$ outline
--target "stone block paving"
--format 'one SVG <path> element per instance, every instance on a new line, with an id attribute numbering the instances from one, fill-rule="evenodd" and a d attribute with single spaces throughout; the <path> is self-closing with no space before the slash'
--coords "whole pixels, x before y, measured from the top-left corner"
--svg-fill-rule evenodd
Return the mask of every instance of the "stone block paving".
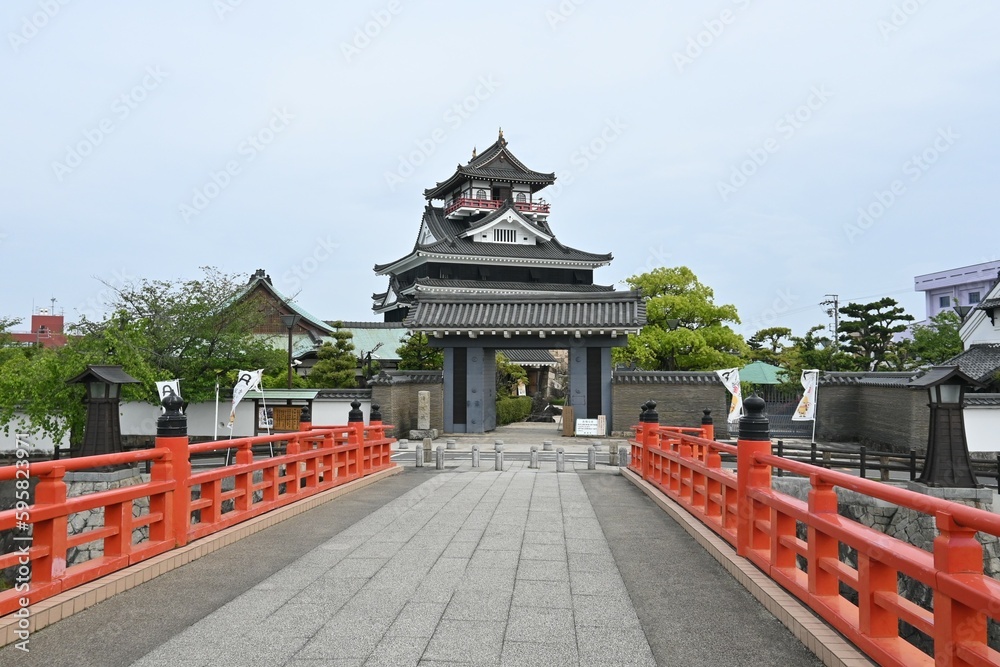
<path id="1" fill-rule="evenodd" d="M 526 463 L 512 462 L 504 472 L 460 466 L 441 473 L 363 519 L 137 661 L 134 667 L 177 667 L 278 665 L 305 666 L 502 665 L 656 665 L 655 661 L 590 500 L 577 474 L 528 469 Z"/>

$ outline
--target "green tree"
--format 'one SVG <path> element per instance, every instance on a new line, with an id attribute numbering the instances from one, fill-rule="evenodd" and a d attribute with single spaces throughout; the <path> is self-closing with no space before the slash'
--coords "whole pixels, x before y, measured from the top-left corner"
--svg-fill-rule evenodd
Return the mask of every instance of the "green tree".
<path id="1" fill-rule="evenodd" d="M 279 373 L 286 356 L 266 339 L 253 333 L 265 317 L 258 304 L 244 298 L 244 282 L 206 267 L 202 279 L 183 281 L 144 280 L 113 288 L 108 315 L 99 322 L 86 320 L 69 328 L 70 338 L 66 346 L 57 349 L 5 348 L 0 363 L 0 423 L 8 430 L 14 422 L 19 430 L 44 433 L 57 440 L 67 432 L 80 433 L 83 422 L 82 387 L 67 385 L 65 381 L 82 372 L 88 364 L 120 365 L 140 383 L 123 387 L 122 399 L 156 401 L 155 381 L 182 378 L 181 389 L 186 402 L 213 400 L 216 380 L 225 373 L 234 378 L 237 370 L 262 368 Z M 15 417 L 18 413 L 26 416 L 30 423 Z"/>
<path id="2" fill-rule="evenodd" d="M 851 319 L 842 320 L 840 324 L 840 341 L 845 342 L 844 348 L 852 357 L 857 370 L 875 371 L 890 366 L 888 356 L 893 346 L 893 337 L 907 329 L 908 325 L 914 318 L 910 315 L 892 298 L 886 297 L 877 301 L 865 304 L 850 303 L 840 308 L 839 312 Z"/>
<path id="3" fill-rule="evenodd" d="M 754 361 L 761 361 L 774 365 L 784 365 L 784 357 L 791 341 L 792 329 L 785 327 L 768 327 L 758 331 L 747 340 L 750 351 L 750 358 Z"/>
<path id="4" fill-rule="evenodd" d="M 342 322 L 334 322 L 336 329 L 332 335 L 334 342 L 325 342 L 317 351 L 318 361 L 311 369 L 306 379 L 310 386 L 320 388 L 353 388 L 357 386 L 356 373 L 358 366 L 358 360 L 354 353 L 353 336 L 351 332 L 340 328 Z"/>
<path id="5" fill-rule="evenodd" d="M 86 389 L 80 385 L 68 385 L 66 381 L 81 372 L 91 360 L 87 353 L 82 353 L 77 342 L 71 340 L 66 347 L 58 349 L 29 347 L 7 348 L 0 370 L 0 423 L 8 435 L 13 427 L 17 432 L 33 434 L 42 432 L 58 442 L 68 433 L 82 433 L 85 417 L 85 407 L 82 401 Z"/>
<path id="6" fill-rule="evenodd" d="M 789 371 L 789 377 L 797 380 L 801 375 L 801 370 L 808 369 L 834 370 L 834 350 L 832 338 L 820 334 L 827 329 L 822 325 L 816 325 L 808 330 L 803 337 L 790 336 L 791 345 L 786 351 L 785 356 L 786 366 Z"/>
<path id="7" fill-rule="evenodd" d="M 684 266 L 673 268 L 660 267 L 650 272 L 628 278 L 626 282 L 633 288 L 641 290 L 646 301 L 647 323 L 638 336 L 630 336 L 626 347 L 614 349 L 615 363 L 634 364 L 647 370 L 710 370 L 740 365 L 749 354 L 749 348 L 743 338 L 732 329 L 728 323 L 738 324 L 740 320 L 735 305 L 715 305 L 713 290 L 700 282 L 690 269 Z"/>
<path id="8" fill-rule="evenodd" d="M 253 333 L 266 322 L 268 315 L 255 300 L 245 298 L 245 282 L 240 276 L 223 274 L 210 267 L 203 267 L 204 277 L 188 281 L 143 280 L 118 287 L 112 286 L 111 315 L 101 322 L 82 321 L 75 329 L 104 363 L 117 363 L 143 383 L 137 390 L 145 400 L 156 400 L 155 380 L 182 378 L 181 392 L 186 401 L 195 402 L 214 399 L 215 382 L 220 373 L 234 373 L 239 370 L 263 368 L 270 373 L 281 372 L 286 362 L 283 350 L 276 348 L 269 339 Z"/>
<path id="9" fill-rule="evenodd" d="M 959 333 L 961 322 L 960 316 L 948 309 L 931 318 L 929 325 L 914 325 L 913 330 L 913 351 L 916 358 L 920 363 L 931 364 L 939 364 L 961 353 L 964 348 Z"/>
<path id="10" fill-rule="evenodd" d="M 500 352 L 496 352 L 496 389 L 498 398 L 505 396 L 516 395 L 518 382 L 527 382 L 527 373 L 522 367 L 509 361 L 507 357 Z"/>
<path id="11" fill-rule="evenodd" d="M 443 349 L 430 346 L 427 335 L 420 332 L 412 332 L 400 340 L 402 344 L 395 352 L 401 357 L 397 367 L 401 370 L 442 370 L 444 365 Z"/>

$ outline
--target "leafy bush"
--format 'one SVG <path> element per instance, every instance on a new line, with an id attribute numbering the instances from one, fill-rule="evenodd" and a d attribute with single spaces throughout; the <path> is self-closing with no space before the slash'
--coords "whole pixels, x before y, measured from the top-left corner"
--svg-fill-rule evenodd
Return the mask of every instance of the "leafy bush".
<path id="1" fill-rule="evenodd" d="M 507 397 L 499 398 L 496 403 L 497 426 L 500 426 L 525 420 L 531 414 L 532 404 L 532 398 L 525 396 L 523 397 Z"/>

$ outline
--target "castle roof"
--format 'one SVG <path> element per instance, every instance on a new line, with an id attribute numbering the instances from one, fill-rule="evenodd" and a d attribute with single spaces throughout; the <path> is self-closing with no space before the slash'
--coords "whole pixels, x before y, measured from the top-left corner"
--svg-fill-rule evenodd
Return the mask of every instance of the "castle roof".
<path id="1" fill-rule="evenodd" d="M 481 153 L 475 156 L 465 165 L 459 164 L 451 177 L 424 191 L 424 196 L 428 199 L 443 199 L 460 184 L 471 179 L 517 183 L 524 183 L 532 185 L 532 190 L 540 189 L 553 183 L 556 178 L 554 173 L 537 172 L 528 168 L 510 152 L 501 131 L 497 141 Z"/>
<path id="2" fill-rule="evenodd" d="M 443 208 L 428 204 L 425 209 L 420 232 L 411 252 L 401 258 L 385 264 L 375 265 L 374 270 L 379 275 L 403 270 L 419 263 L 420 258 L 456 261 L 483 262 L 488 264 L 511 263 L 503 260 L 515 260 L 518 264 L 545 266 L 559 265 L 595 268 L 610 263 L 613 258 L 611 253 L 599 254 L 586 252 L 564 245 L 558 241 L 544 223 L 532 223 L 534 227 L 547 231 L 551 239 L 534 244 L 525 244 L 478 242 L 462 236 L 473 227 L 481 227 L 481 220 L 468 223 L 445 217 Z M 521 216 L 509 202 L 503 208 L 488 214 L 484 219 L 511 211 Z"/>

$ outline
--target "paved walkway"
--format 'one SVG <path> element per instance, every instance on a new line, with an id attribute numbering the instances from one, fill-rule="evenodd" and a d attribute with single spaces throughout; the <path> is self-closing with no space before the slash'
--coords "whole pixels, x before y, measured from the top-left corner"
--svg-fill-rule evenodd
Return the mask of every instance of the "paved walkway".
<path id="1" fill-rule="evenodd" d="M 557 475 L 551 463 L 531 471 L 523 461 L 509 462 L 502 473 L 450 461 L 446 471 L 414 468 L 273 527 L 97 605 L 34 635 L 30 655 L 0 650 L 0 663 L 15 665 L 133 665 L 137 667 L 381 665 L 817 665 L 821 662 L 669 517 L 611 467 L 588 472 L 584 463 Z"/>

